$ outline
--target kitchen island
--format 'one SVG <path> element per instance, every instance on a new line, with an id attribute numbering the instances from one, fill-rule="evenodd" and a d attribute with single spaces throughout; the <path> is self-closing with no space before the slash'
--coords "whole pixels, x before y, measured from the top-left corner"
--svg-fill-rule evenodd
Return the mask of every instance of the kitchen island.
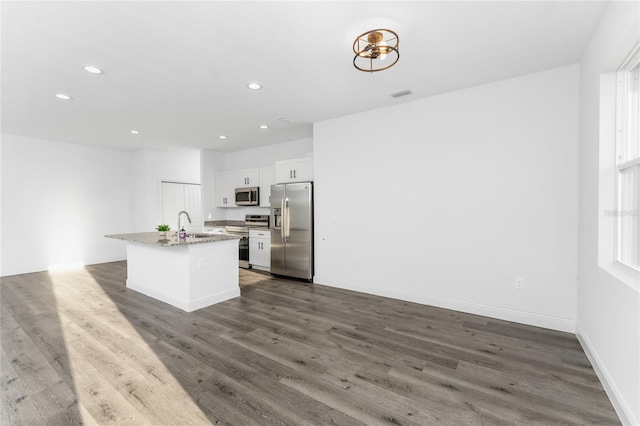
<path id="1" fill-rule="evenodd" d="M 236 297 L 240 296 L 238 272 L 238 237 L 227 235 L 205 235 L 189 236 L 185 239 L 180 239 L 174 235 L 161 236 L 157 231 L 144 233 L 112 234 L 104 237 L 127 241 L 127 287 L 189 312 Z"/>

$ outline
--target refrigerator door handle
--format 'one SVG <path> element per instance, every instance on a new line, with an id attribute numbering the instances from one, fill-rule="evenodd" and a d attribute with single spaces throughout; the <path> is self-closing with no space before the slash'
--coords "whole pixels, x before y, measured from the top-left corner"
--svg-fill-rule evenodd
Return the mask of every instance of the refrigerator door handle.
<path id="1" fill-rule="evenodd" d="M 284 226 L 286 218 L 285 219 L 284 201 L 284 197 L 280 202 L 280 219 L 281 223 L 280 224 L 280 239 L 284 245 Z"/>
<path id="2" fill-rule="evenodd" d="M 289 237 L 289 227 L 290 229 L 289 222 L 289 199 L 285 197 L 284 202 L 283 217 L 284 221 L 283 225 L 284 231 L 284 242 L 286 243 Z"/>

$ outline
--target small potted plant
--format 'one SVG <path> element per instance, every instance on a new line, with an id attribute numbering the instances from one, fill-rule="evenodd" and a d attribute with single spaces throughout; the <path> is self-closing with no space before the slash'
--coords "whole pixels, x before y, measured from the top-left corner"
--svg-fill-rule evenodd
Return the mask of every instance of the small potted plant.
<path id="1" fill-rule="evenodd" d="M 159 231 L 161 236 L 165 236 L 166 237 L 168 231 L 170 231 L 170 229 L 169 225 L 165 224 L 161 224 L 156 227 L 157 232 L 158 231 Z"/>

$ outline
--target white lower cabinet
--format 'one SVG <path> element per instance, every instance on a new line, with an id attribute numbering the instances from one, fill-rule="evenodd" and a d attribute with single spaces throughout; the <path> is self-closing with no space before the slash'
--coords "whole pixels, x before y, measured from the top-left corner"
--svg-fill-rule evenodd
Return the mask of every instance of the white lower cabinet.
<path id="1" fill-rule="evenodd" d="M 271 257 L 270 248 L 270 230 L 255 230 L 249 229 L 249 263 L 253 269 L 268 271 L 270 270 L 270 261 Z"/>

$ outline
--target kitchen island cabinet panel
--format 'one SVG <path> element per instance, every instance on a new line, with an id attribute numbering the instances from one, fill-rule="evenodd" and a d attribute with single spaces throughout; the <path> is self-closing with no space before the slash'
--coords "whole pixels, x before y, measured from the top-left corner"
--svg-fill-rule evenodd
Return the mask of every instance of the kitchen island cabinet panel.
<path id="1" fill-rule="evenodd" d="M 108 235 L 106 237 L 127 241 L 127 288 L 134 290 L 189 312 L 236 297 L 240 296 L 238 273 L 239 262 L 238 255 L 238 238 L 226 235 L 212 235 L 208 237 L 188 237 L 182 240 L 175 237 L 161 238 L 157 232 Z"/>

